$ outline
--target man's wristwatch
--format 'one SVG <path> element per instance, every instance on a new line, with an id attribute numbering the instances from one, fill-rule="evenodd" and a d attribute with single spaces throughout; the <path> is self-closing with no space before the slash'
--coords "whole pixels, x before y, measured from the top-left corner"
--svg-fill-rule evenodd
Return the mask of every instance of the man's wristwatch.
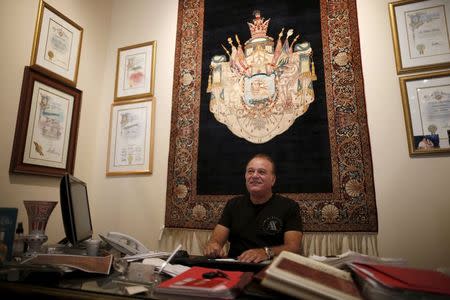
<path id="1" fill-rule="evenodd" d="M 264 247 L 265 252 L 269 260 L 271 260 L 274 256 L 273 250 L 269 247 Z"/>

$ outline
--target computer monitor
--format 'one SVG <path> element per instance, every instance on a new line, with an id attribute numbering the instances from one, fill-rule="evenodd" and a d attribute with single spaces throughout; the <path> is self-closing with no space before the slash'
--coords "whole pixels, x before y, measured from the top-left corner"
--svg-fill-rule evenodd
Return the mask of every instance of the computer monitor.
<path id="1" fill-rule="evenodd" d="M 92 237 L 92 226 L 87 189 L 87 184 L 79 179 L 67 173 L 61 178 L 60 187 L 60 204 L 65 233 L 67 241 L 71 243 L 71 246 L 75 248 L 79 246 L 80 243 Z"/>

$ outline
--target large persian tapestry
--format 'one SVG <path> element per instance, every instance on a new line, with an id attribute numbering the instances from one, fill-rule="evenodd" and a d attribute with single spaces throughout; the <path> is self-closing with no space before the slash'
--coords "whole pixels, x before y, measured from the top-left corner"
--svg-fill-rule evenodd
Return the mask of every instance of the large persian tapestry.
<path id="1" fill-rule="evenodd" d="M 277 180 L 274 191 L 296 200 L 300 207 L 305 232 L 377 232 L 378 228 L 371 155 L 366 115 L 355 0 L 283 0 L 271 1 L 255 0 L 223 1 L 201 0 L 180 0 L 179 4 L 172 112 L 165 226 L 171 228 L 213 229 L 227 200 L 235 195 L 245 193 L 244 173 L 247 160 L 257 153 L 267 153 L 273 157 L 277 165 Z"/>

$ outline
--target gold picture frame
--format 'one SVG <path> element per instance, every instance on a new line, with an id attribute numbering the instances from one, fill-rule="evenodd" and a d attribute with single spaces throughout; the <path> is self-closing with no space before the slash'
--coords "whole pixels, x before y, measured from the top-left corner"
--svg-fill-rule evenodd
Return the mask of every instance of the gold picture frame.
<path id="1" fill-rule="evenodd" d="M 39 5 L 34 38 L 30 66 L 54 78 L 62 81 L 71 86 L 76 86 L 78 74 L 83 32 L 83 28 L 48 4 L 44 1 L 40 0 Z"/>
<path id="2" fill-rule="evenodd" d="M 446 0 L 404 0 L 390 3 L 389 4 L 390 20 L 395 54 L 397 74 L 440 69 L 450 67 L 450 3 Z"/>
<path id="3" fill-rule="evenodd" d="M 146 98 L 115 102 L 111 106 L 110 125 L 106 175 L 110 176 L 136 174 L 151 174 L 153 170 L 154 128 L 155 102 L 155 98 Z"/>
<path id="4" fill-rule="evenodd" d="M 25 67 L 20 101 L 17 118 L 10 168 L 10 173 L 21 173 L 52 176 L 61 176 L 67 173 L 73 174 L 75 162 L 82 92 L 29 67 Z"/>
<path id="5" fill-rule="evenodd" d="M 412 156 L 425 154 L 442 153 L 450 153 L 450 70 L 439 72 L 401 77 L 400 83 L 407 135 L 409 154 Z"/>
<path id="6" fill-rule="evenodd" d="M 118 50 L 117 57 L 116 74 L 114 98 L 117 101 L 148 97 L 154 97 L 155 68 L 156 54 L 156 41 L 151 41 L 143 43 L 120 48 Z"/>

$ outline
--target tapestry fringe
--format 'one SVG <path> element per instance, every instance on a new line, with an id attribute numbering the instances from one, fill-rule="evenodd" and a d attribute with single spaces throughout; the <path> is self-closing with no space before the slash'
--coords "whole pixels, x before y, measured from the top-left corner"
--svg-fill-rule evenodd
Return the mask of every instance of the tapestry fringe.
<path id="1" fill-rule="evenodd" d="M 301 254 L 305 256 L 316 255 L 324 256 L 337 255 L 341 254 L 349 250 L 373 256 L 379 256 L 378 250 L 377 233 L 357 232 L 304 232 L 302 241 Z M 164 228 L 159 244 L 159 251 L 172 251 L 177 245 L 181 243 L 184 250 L 188 251 L 192 255 L 202 255 L 204 245 L 207 243 L 211 234 L 211 230 L 177 228 Z"/>

